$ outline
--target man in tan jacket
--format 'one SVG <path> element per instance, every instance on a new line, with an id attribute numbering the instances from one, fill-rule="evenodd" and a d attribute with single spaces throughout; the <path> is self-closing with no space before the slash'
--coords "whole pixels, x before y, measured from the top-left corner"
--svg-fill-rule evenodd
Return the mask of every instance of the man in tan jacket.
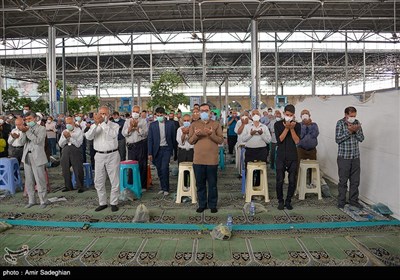
<path id="1" fill-rule="evenodd" d="M 217 184 L 217 177 L 219 148 L 218 145 L 223 143 L 224 140 L 222 132 L 222 128 L 219 122 L 210 119 L 211 108 L 207 103 L 203 103 L 200 107 L 200 119 L 192 123 L 190 127 L 188 142 L 194 146 L 194 152 L 193 165 L 196 181 L 197 193 L 199 204 L 199 206 L 196 212 L 201 213 L 208 207 L 211 209 L 211 213 L 218 213 L 217 206 L 218 197 Z M 206 187 L 206 183 L 208 183 L 208 193 Z"/>

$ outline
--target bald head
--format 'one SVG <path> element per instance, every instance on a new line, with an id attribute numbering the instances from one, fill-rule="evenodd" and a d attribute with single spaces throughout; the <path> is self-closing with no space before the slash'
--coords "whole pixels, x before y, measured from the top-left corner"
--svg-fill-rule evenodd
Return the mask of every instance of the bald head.
<path id="1" fill-rule="evenodd" d="M 70 124 L 74 126 L 75 125 L 74 120 L 72 117 L 67 117 L 66 119 L 65 117 L 65 122 L 66 124 Z"/>
<path id="2" fill-rule="evenodd" d="M 15 121 L 15 125 L 18 126 L 23 124 L 24 122 L 23 118 L 19 117 L 17 117 Z"/>

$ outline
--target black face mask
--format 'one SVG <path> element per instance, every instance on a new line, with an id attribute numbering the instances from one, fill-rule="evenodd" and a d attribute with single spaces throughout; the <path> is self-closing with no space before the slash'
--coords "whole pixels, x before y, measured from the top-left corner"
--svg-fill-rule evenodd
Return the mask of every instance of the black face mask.
<path id="1" fill-rule="evenodd" d="M 173 118 L 169 118 L 170 121 L 171 119 L 171 121 L 175 119 Z"/>

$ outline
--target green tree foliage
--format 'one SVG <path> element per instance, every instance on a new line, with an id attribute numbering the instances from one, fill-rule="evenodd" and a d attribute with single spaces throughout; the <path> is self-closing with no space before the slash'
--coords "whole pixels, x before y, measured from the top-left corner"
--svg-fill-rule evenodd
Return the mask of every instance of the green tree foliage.
<path id="1" fill-rule="evenodd" d="M 168 111 L 177 109 L 180 104 L 189 105 L 189 98 L 182 93 L 177 93 L 173 91 L 183 82 L 181 76 L 173 72 L 168 72 L 163 73 L 158 80 L 153 82 L 150 92 L 151 99 L 148 103 L 148 106 L 154 108 L 159 106 L 163 107 Z"/>
<path id="2" fill-rule="evenodd" d="M 19 110 L 20 109 L 19 94 L 17 90 L 15 88 L 11 87 L 6 90 L 2 89 L 2 93 L 3 109 L 5 111 Z"/>
<path id="3" fill-rule="evenodd" d="M 39 82 L 37 90 L 38 90 L 38 93 L 42 94 L 49 93 L 49 80 L 44 79 Z M 63 87 L 63 81 L 61 80 L 57 80 L 56 83 L 56 88 L 61 91 L 62 91 Z M 73 88 L 72 86 L 67 84 L 66 87 L 66 91 L 68 97 L 72 92 L 73 90 Z"/>
<path id="4" fill-rule="evenodd" d="M 79 98 L 75 98 L 67 97 L 68 110 L 70 114 L 74 114 L 82 112 L 89 112 L 94 109 L 98 107 L 100 101 L 98 97 L 93 95 L 91 96 L 87 96 Z"/>
<path id="5" fill-rule="evenodd" d="M 47 114 L 49 113 L 49 103 L 45 100 L 40 97 L 34 101 L 30 98 L 26 97 L 23 97 L 19 98 L 19 105 L 20 103 L 18 110 L 22 110 L 23 106 L 28 105 L 29 105 L 32 111 Z"/>

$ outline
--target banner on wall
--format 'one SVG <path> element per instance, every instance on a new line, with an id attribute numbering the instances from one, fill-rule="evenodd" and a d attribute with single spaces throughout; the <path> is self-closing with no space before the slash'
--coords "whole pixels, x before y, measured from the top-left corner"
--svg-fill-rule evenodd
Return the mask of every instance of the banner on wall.
<path id="1" fill-rule="evenodd" d="M 198 104 L 200 105 L 202 103 L 201 99 L 202 101 L 202 97 L 200 96 L 191 96 L 190 99 L 190 108 L 192 109 L 194 106 L 194 104 Z"/>

